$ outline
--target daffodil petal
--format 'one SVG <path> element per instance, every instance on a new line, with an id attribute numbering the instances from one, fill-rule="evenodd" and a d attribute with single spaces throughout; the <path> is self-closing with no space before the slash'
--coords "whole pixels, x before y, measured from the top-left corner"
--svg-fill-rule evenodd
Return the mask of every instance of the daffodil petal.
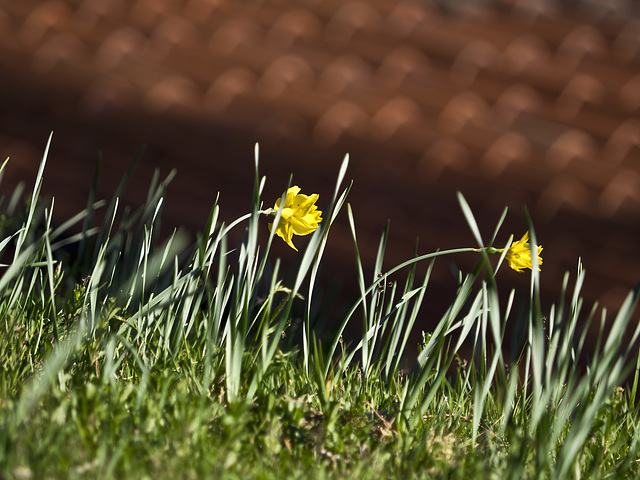
<path id="1" fill-rule="evenodd" d="M 296 186 L 292 186 L 275 203 L 274 210 L 277 211 L 282 207 L 279 223 L 276 228 L 275 233 L 279 236 L 291 247 L 297 251 L 297 249 L 292 242 L 293 235 L 307 235 L 315 231 L 322 220 L 321 211 L 317 210 L 315 203 L 319 199 L 319 194 L 305 195 L 300 193 L 300 187 Z M 270 231 L 273 227 L 273 223 L 269 225 Z M 283 201 L 284 196 L 284 205 L 281 205 Z"/>
<path id="2" fill-rule="evenodd" d="M 531 254 L 531 249 L 528 242 L 529 238 L 528 230 L 520 240 L 512 243 L 506 254 L 506 259 L 510 267 L 517 272 L 522 272 L 526 269 L 533 269 L 533 260 Z M 543 247 L 537 245 L 538 265 L 542 265 L 542 258 L 539 256 L 542 251 Z"/>

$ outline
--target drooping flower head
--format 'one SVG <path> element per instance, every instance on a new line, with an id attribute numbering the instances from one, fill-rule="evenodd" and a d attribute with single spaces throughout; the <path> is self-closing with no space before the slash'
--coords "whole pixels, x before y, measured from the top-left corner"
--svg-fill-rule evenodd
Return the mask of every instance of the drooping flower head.
<path id="1" fill-rule="evenodd" d="M 507 252 L 505 257 L 510 267 L 517 272 L 523 272 L 524 269 L 533 269 L 533 263 L 530 246 L 528 242 L 529 238 L 528 230 L 520 240 L 512 243 Z M 543 261 L 540 255 L 543 248 L 542 246 L 536 246 L 538 257 L 538 265 L 541 265 Z"/>
<path id="2" fill-rule="evenodd" d="M 319 194 L 305 195 L 300 193 L 300 187 L 296 186 L 291 186 L 286 193 L 286 197 L 280 218 L 275 230 L 275 233 L 279 236 L 292 248 L 297 251 L 297 249 L 292 242 L 293 235 L 306 235 L 315 231 L 322 220 L 321 216 L 322 212 L 318 210 L 315 204 L 319 197 Z M 269 213 L 275 215 L 279 209 L 282 201 L 282 196 L 275 203 L 274 207 Z M 273 223 L 270 223 L 269 229 L 273 229 Z"/>

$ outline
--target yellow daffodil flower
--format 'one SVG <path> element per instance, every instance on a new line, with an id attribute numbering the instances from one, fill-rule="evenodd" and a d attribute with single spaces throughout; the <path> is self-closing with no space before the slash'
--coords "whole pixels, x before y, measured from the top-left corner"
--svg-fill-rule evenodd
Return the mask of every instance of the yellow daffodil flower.
<path id="1" fill-rule="evenodd" d="M 520 240 L 512 243 L 507 252 L 505 257 L 510 267 L 517 272 L 523 272 L 525 268 L 532 269 L 533 267 L 533 263 L 530 246 L 528 242 L 529 238 L 529 234 L 527 231 Z M 542 246 L 537 246 L 538 260 L 538 265 L 542 265 L 542 258 L 539 256 L 543 248 Z"/>
<path id="2" fill-rule="evenodd" d="M 306 235 L 315 231 L 322 220 L 321 216 L 322 212 L 318 210 L 315 204 L 319 197 L 319 194 L 305 195 L 300 193 L 300 187 L 296 186 L 292 186 L 287 191 L 285 200 L 280 219 L 276 227 L 275 233 L 279 236 L 292 248 L 297 251 L 297 249 L 292 242 L 293 235 Z M 276 215 L 282 201 L 282 196 L 276 201 L 273 209 L 269 209 L 266 213 Z M 273 222 L 269 226 L 270 232 L 273 227 Z"/>

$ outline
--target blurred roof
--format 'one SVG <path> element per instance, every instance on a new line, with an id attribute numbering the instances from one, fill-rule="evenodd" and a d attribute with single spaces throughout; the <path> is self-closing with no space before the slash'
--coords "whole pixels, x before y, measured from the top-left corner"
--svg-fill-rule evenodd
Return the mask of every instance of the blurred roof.
<path id="1" fill-rule="evenodd" d="M 203 223 L 218 190 L 222 199 L 249 198 L 253 143 L 259 140 L 272 193 L 281 190 L 291 172 L 310 189 L 330 196 L 342 154 L 350 152 L 355 183 L 350 197 L 365 245 L 373 252 L 387 217 L 392 221 L 390 258 L 410 257 L 414 237 L 421 236 L 421 250 L 468 245 L 473 239 L 456 204 L 455 191 L 462 191 L 472 205 L 482 229 L 489 237 L 505 204 L 513 209 L 499 242 L 523 233 L 522 206 L 527 206 L 545 246 L 544 276 L 557 287 L 565 269 L 573 270 L 581 255 L 588 271 L 587 297 L 613 303 L 640 278 L 640 23 L 636 1 L 571 1 L 535 0 L 491 1 L 303 0 L 299 1 L 181 0 L 0 0 L 0 154 L 13 157 L 9 183 L 35 173 L 48 131 L 56 131 L 45 185 L 56 195 L 56 207 L 64 216 L 84 206 L 98 148 L 104 150 L 106 189 L 120 177 L 139 142 L 150 144 L 142 168 L 180 169 L 165 210 L 171 221 L 197 227 Z M 352 256 L 347 226 L 336 229 L 336 255 Z M 130 195 L 133 202 L 145 199 L 144 181 Z M 227 212 L 241 215 L 246 207 L 230 202 Z"/>

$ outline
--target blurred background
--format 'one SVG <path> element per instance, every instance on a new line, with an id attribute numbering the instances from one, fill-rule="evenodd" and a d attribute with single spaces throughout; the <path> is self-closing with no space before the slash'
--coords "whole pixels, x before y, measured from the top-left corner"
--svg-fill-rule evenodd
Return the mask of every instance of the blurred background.
<path id="1" fill-rule="evenodd" d="M 512 233 L 518 240 L 525 230 L 523 210 L 527 207 L 544 248 L 541 278 L 545 296 L 556 301 L 565 270 L 574 274 L 580 257 L 587 273 L 583 296 L 615 310 L 640 277 L 640 8 L 634 0 L 263 0 L 0 0 L 0 157 L 11 157 L 0 189 L 7 194 L 21 181 L 33 182 L 50 131 L 54 134 L 42 192 L 55 198 L 56 218 L 62 221 L 85 207 L 99 151 L 103 157 L 98 194 L 109 199 L 140 146 L 147 145 L 123 201 L 134 206 L 143 203 L 154 168 L 164 177 L 176 167 L 177 175 L 169 186 L 162 220 L 166 231 L 181 225 L 193 234 L 202 228 L 219 191 L 222 219 L 230 221 L 250 210 L 254 142 L 260 143 L 260 171 L 268 177 L 264 197 L 268 207 L 286 187 L 290 172 L 305 193 L 320 193 L 320 206 L 330 198 L 343 156 L 350 153 L 349 179 L 355 180 L 348 200 L 353 207 L 361 252 L 370 279 L 378 241 L 388 219 L 391 223 L 386 268 L 412 257 L 417 237 L 419 253 L 476 245 L 458 205 L 456 191 L 464 193 L 486 238 L 490 238 L 505 205 L 510 210 L 496 243 L 503 245 Z M 345 210 L 331 234 L 322 275 L 346 296 L 357 283 L 354 250 Z M 463 255 L 438 261 L 426 302 L 434 311 L 425 313 L 425 326 L 455 294 L 455 268 L 469 269 L 478 258 Z M 527 287 L 530 276 L 503 269 L 499 284 Z M 299 257 L 281 241 L 275 251 L 289 265 Z"/>

